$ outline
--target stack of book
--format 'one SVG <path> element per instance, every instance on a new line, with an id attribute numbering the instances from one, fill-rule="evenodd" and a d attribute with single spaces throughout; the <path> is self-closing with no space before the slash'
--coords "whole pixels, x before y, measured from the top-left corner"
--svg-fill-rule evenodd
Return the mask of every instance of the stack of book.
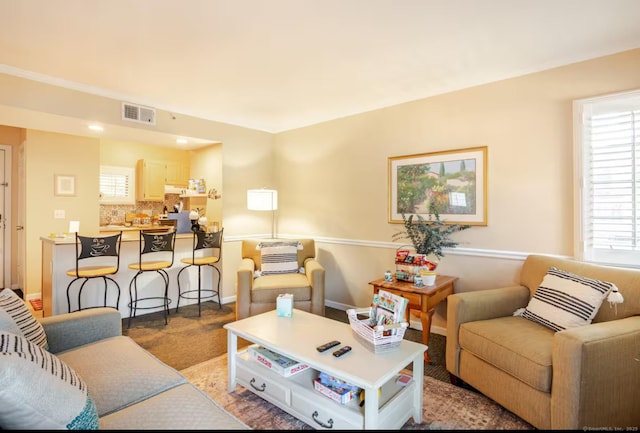
<path id="1" fill-rule="evenodd" d="M 291 376 L 309 368 L 309 366 L 296 360 L 292 359 L 259 345 L 251 345 L 248 349 L 253 358 L 260 363 L 270 369 L 277 372 L 285 377 Z"/>

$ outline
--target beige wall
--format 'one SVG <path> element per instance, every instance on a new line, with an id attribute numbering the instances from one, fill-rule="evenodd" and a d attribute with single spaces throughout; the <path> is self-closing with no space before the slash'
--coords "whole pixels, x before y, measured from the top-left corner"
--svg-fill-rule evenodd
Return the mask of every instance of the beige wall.
<path id="1" fill-rule="evenodd" d="M 99 207 L 97 203 L 99 195 L 99 178 L 96 174 L 100 163 L 99 140 L 93 138 L 53 133 L 34 130 L 28 130 L 26 134 L 25 149 L 25 181 L 26 185 L 25 210 L 25 238 L 27 259 L 25 265 L 25 294 L 30 295 L 41 291 L 41 236 L 47 236 L 50 232 L 61 233 L 68 231 L 70 220 L 80 221 L 80 231 L 97 232 L 99 221 Z M 54 175 L 75 175 L 76 195 L 71 197 L 54 195 Z M 65 210 L 65 219 L 54 219 L 54 210 Z"/>
<path id="2" fill-rule="evenodd" d="M 238 241 L 244 237 L 271 232 L 269 213 L 246 211 L 246 189 L 268 187 L 279 190 L 278 231 L 281 236 L 308 236 L 316 238 L 319 258 L 327 268 L 327 301 L 332 306 L 367 305 L 372 291 L 367 283 L 392 267 L 396 244 L 391 243 L 392 235 L 402 226 L 387 223 L 387 161 L 388 157 L 478 146 L 488 146 L 488 224 L 455 235 L 462 245 L 446 255 L 438 270 L 459 277 L 457 291 L 478 290 L 516 282 L 521 259 L 531 252 L 567 256 L 573 256 L 572 173 L 572 103 L 574 99 L 640 88 L 640 49 L 382 109 L 274 135 L 238 127 L 181 116 L 171 122 L 160 112 L 157 128 L 164 132 L 189 131 L 190 135 L 224 143 L 219 150 L 222 154 L 222 188 L 207 178 L 207 188 L 215 187 L 223 193 L 225 244 L 223 297 L 235 295 L 235 272 L 240 256 Z M 62 104 L 60 114 L 82 118 L 105 109 L 114 110 L 119 102 L 36 85 L 42 98 L 20 98 L 14 89 L 5 95 L 5 86 L 19 81 L 20 91 L 35 90 L 22 80 L 0 75 L 0 114 L 9 119 L 14 111 L 26 110 L 52 113 Z M 436 325 L 444 326 L 444 306 L 437 310 Z M 28 189 L 39 194 L 51 194 L 29 184 Z M 194 169 L 208 158 L 190 160 Z M 44 211 L 51 223 L 52 207 Z M 70 161 L 60 160 L 57 164 L 64 167 Z M 92 109 L 78 109 L 80 103 Z M 8 113 L 7 106 L 18 106 Z M 65 140 L 54 139 L 56 146 Z"/>
<path id="3" fill-rule="evenodd" d="M 207 192 L 212 189 L 216 189 L 218 193 L 222 195 L 223 181 L 222 161 L 223 161 L 223 144 L 213 144 L 211 145 L 191 152 L 190 173 L 191 177 L 195 179 L 204 179 L 206 183 Z M 218 222 L 219 228 L 223 219 L 223 197 L 219 199 L 206 198 L 206 214 L 208 223 Z"/>
<path id="4" fill-rule="evenodd" d="M 167 147 L 157 146 L 129 141 L 100 139 L 100 164 L 105 165 L 136 168 L 136 162 L 140 159 L 151 159 L 173 161 L 179 161 L 185 163 L 189 163 L 190 159 L 190 151 Z"/>
<path id="5" fill-rule="evenodd" d="M 327 267 L 327 298 L 338 304 L 367 305 L 372 294 L 368 283 L 393 265 L 394 246 L 388 245 L 394 232 L 401 230 L 401 225 L 388 223 L 388 186 L 387 166 L 389 157 L 479 146 L 488 146 L 488 226 L 472 228 L 454 236 L 461 244 L 457 252 L 445 255 L 440 267 L 441 272 L 461 277 L 456 290 L 477 290 L 516 282 L 521 257 L 533 253 L 573 256 L 572 145 L 572 103 L 574 99 L 640 88 L 640 49 L 628 52 L 437 96 L 278 134 L 275 147 L 275 177 L 281 205 L 278 214 L 280 232 L 325 238 L 326 242 L 320 242 L 320 255 Z"/>

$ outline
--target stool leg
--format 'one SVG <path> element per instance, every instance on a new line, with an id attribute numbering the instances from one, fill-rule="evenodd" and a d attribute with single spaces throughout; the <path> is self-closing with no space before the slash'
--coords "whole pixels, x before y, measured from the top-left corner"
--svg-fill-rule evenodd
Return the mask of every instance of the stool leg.
<path id="1" fill-rule="evenodd" d="M 178 296 L 176 308 L 176 313 L 178 312 L 180 299 L 182 295 L 181 296 L 180 277 L 181 273 L 186 269 L 192 265 L 189 265 L 184 267 L 178 272 L 177 276 L 178 290 Z"/>
<path id="2" fill-rule="evenodd" d="M 88 280 L 89 279 L 85 278 L 80 287 L 78 294 L 78 311 L 82 310 L 81 305 L 81 294 L 84 286 Z"/>
<path id="3" fill-rule="evenodd" d="M 131 322 L 132 317 L 135 316 L 135 310 L 137 306 L 137 288 L 136 279 L 140 272 L 139 270 L 131 281 L 129 287 L 130 302 L 129 306 L 130 308 L 130 312 L 128 322 L 128 328 L 130 328 Z M 132 286 L 135 289 L 132 292 Z M 135 297 L 132 295 L 135 291 Z"/>
<path id="4" fill-rule="evenodd" d="M 220 270 L 214 265 L 209 265 L 217 272 L 218 276 L 217 290 L 216 294 L 218 299 L 219 309 L 221 309 L 221 300 L 220 293 L 221 275 Z"/>
<path id="5" fill-rule="evenodd" d="M 164 269 L 161 269 L 157 271 L 162 277 L 165 283 L 164 297 L 163 302 L 163 309 L 165 321 L 165 325 L 169 324 L 168 323 L 169 308 L 168 295 L 169 276 L 168 275 Z"/>
<path id="6" fill-rule="evenodd" d="M 201 315 L 201 270 L 202 266 L 198 266 L 198 304 L 199 318 Z"/>

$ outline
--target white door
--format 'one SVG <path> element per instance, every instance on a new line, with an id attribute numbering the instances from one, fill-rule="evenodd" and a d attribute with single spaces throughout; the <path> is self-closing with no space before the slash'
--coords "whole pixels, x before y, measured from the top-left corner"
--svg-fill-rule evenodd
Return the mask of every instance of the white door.
<path id="1" fill-rule="evenodd" d="M 11 189 L 9 183 L 11 176 L 11 147 L 7 145 L 0 145 L 0 279 L 3 288 L 11 286 L 11 220 L 10 216 L 11 212 Z M 9 227 L 9 232 L 6 231 Z"/>

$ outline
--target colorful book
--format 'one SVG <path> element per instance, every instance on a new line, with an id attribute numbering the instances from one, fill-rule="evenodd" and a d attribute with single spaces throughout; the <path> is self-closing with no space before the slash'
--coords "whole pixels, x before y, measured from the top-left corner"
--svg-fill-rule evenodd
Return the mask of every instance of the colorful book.
<path id="1" fill-rule="evenodd" d="M 296 374 L 309 368 L 309 366 L 296 360 L 292 359 L 259 345 L 249 346 L 249 352 L 255 360 L 272 370 L 273 370 L 286 377 Z"/>
<path id="2" fill-rule="evenodd" d="M 406 309 L 408 305 L 408 299 L 380 289 L 379 292 L 373 296 L 370 318 L 370 326 L 383 325 L 391 325 L 400 323 L 404 321 Z"/>

